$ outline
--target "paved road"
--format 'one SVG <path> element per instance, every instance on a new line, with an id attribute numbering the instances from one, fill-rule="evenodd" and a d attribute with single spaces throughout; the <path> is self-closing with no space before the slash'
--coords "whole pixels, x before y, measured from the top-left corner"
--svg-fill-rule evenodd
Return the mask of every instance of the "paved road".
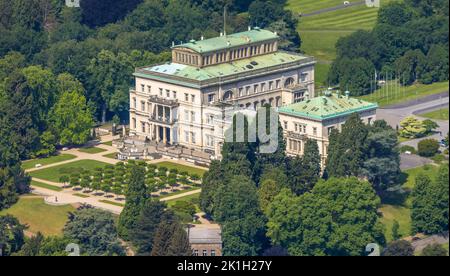
<path id="1" fill-rule="evenodd" d="M 426 246 L 434 244 L 449 244 L 449 237 L 448 233 L 445 233 L 441 235 L 435 235 L 416 241 L 412 242 L 412 245 L 416 253 L 420 253 Z"/>
<path id="2" fill-rule="evenodd" d="M 346 5 L 343 4 L 333 7 L 322 9 L 309 13 L 303 14 L 300 16 L 304 17 L 307 17 L 321 14 L 329 12 L 347 8 L 354 6 L 356 6 L 365 5 L 365 1 L 358 1 L 356 2 L 350 2 L 350 4 Z M 344 2 L 344 1 L 345 0 L 341 1 Z"/>
<path id="3" fill-rule="evenodd" d="M 421 101 L 420 103 L 414 104 L 410 102 L 407 106 L 399 108 L 389 108 L 379 109 L 377 112 L 377 119 L 384 119 L 394 128 L 400 125 L 400 122 L 405 118 L 409 116 L 418 116 L 413 114 L 418 114 L 424 110 L 429 111 L 436 110 L 442 108 L 442 106 L 448 106 L 449 102 L 449 98 L 447 93 L 447 96 L 442 98 L 435 99 L 428 101 Z M 403 145 L 409 145 L 415 147 L 417 147 L 418 142 L 424 139 L 430 138 L 438 140 L 442 140 L 449 131 L 449 125 L 448 121 L 433 120 L 437 122 L 439 126 L 436 134 L 423 138 L 416 139 L 408 141 L 401 143 Z"/>
<path id="4" fill-rule="evenodd" d="M 406 170 L 423 166 L 434 162 L 431 159 L 418 156 L 419 155 L 413 155 L 401 154 L 400 156 L 401 160 L 400 164 L 400 168 L 402 171 Z"/>

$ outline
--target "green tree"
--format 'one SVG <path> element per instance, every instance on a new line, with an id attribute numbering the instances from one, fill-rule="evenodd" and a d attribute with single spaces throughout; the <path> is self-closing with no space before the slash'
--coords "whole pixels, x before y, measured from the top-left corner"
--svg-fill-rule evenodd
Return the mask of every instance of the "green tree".
<path id="1" fill-rule="evenodd" d="M 377 209 L 380 201 L 369 182 L 362 182 L 355 178 L 332 178 L 327 181 L 320 180 L 311 191 L 300 196 L 297 196 L 284 189 L 275 199 L 269 209 L 267 226 L 268 230 L 267 234 L 273 244 L 287 248 L 290 255 L 364 255 L 368 241 L 384 244 L 384 240 L 381 225 L 378 220 Z"/>
<path id="2" fill-rule="evenodd" d="M 414 250 L 410 242 L 403 240 L 400 240 L 390 243 L 382 253 L 383 256 L 414 256 Z"/>
<path id="3" fill-rule="evenodd" d="M 432 245 L 427 245 L 423 250 L 421 255 L 424 256 L 448 256 L 447 250 L 441 245 L 439 244 L 430 244 Z"/>
<path id="4" fill-rule="evenodd" d="M 416 179 L 416 184 L 412 193 L 412 210 L 411 214 L 412 224 L 412 229 L 413 233 L 437 234 L 448 230 L 449 212 L 448 194 L 449 192 L 448 183 L 449 179 L 448 172 L 448 166 L 445 165 L 440 167 L 438 174 L 435 180 L 433 182 L 427 175 L 419 175 Z"/>
<path id="5" fill-rule="evenodd" d="M 400 167 L 400 157 L 398 149 L 398 140 L 396 131 L 384 121 L 375 121 L 372 126 L 368 126 L 369 132 L 365 144 L 365 159 L 362 165 L 361 174 L 365 176 L 374 187 L 377 192 L 385 191 L 396 184 L 401 172 Z"/>
<path id="6" fill-rule="evenodd" d="M 423 139 L 425 140 L 421 140 L 418 144 L 418 153 L 420 156 L 427 157 L 431 157 L 438 153 L 439 149 L 439 143 L 437 140 L 433 139 Z"/>
<path id="7" fill-rule="evenodd" d="M 186 231 L 183 228 L 179 222 L 176 218 L 173 213 L 169 212 L 165 212 L 158 226 L 154 235 L 151 256 L 188 256 L 192 255 Z"/>
<path id="8" fill-rule="evenodd" d="M 81 253 L 91 256 L 101 256 L 124 255 L 124 250 L 120 245 L 113 215 L 108 212 L 91 208 L 86 208 L 84 209 L 78 210 L 71 215 L 64 228 L 64 235 L 79 244 Z"/>
<path id="9" fill-rule="evenodd" d="M 263 181 L 258 191 L 259 202 L 259 206 L 262 208 L 262 212 L 267 215 L 269 205 L 271 203 L 281 190 L 281 186 L 274 180 L 269 179 L 264 181 Z"/>
<path id="10" fill-rule="evenodd" d="M 2 256 L 8 256 L 20 250 L 24 243 L 24 235 L 23 231 L 27 228 L 23 225 L 21 225 L 17 219 L 11 216 L 7 215 L 8 216 L 0 216 L 0 252 L 2 252 Z"/>
<path id="11" fill-rule="evenodd" d="M 368 130 L 358 114 L 354 112 L 346 121 L 342 126 L 342 131 L 339 133 L 333 130 L 329 138 L 330 142 L 328 150 L 328 156 L 326 164 L 326 169 L 329 176 L 339 177 L 348 176 L 359 176 L 361 167 L 364 160 L 365 148 L 365 142 L 368 134 Z"/>
<path id="12" fill-rule="evenodd" d="M 399 239 L 400 238 L 399 229 L 400 226 L 397 220 L 394 220 L 392 228 L 392 240 L 395 241 Z"/>
<path id="13" fill-rule="evenodd" d="M 124 208 L 119 218 L 118 227 L 118 231 L 120 236 L 125 239 L 129 239 L 129 233 L 136 225 L 139 216 L 148 198 L 147 189 L 145 183 L 145 173 L 143 168 L 139 166 L 133 166 L 131 169 L 131 176 L 126 195 L 126 203 Z"/>
<path id="14" fill-rule="evenodd" d="M 165 211 L 166 205 L 160 201 L 148 200 L 145 204 L 145 206 L 142 210 L 137 220 L 135 227 L 130 230 L 129 235 L 129 239 L 137 249 L 137 253 L 140 255 L 148 255 L 152 252 L 153 244 L 153 240 L 157 229 L 161 221 Z"/>
<path id="15" fill-rule="evenodd" d="M 92 114 L 86 103 L 85 97 L 77 92 L 66 91 L 62 95 L 51 111 L 51 120 L 58 137 L 58 142 L 62 145 L 72 145 L 70 144 L 80 145 L 85 143 L 90 139 L 91 130 L 94 125 Z"/>
<path id="16" fill-rule="evenodd" d="M 101 118 L 103 123 L 106 121 L 107 111 L 111 111 L 119 115 L 122 110 L 126 112 L 129 100 L 129 87 L 132 82 L 132 78 L 133 66 L 128 55 L 124 53 L 115 54 L 106 50 L 102 50 L 91 62 L 87 69 L 90 75 L 89 82 L 91 89 L 97 91 L 101 98 L 97 104 L 102 107 L 102 114 Z"/>
<path id="17" fill-rule="evenodd" d="M 399 134 L 403 137 L 408 138 L 416 138 L 424 136 L 427 132 L 426 128 L 421 121 L 412 116 L 409 116 L 400 122 L 401 129 Z"/>

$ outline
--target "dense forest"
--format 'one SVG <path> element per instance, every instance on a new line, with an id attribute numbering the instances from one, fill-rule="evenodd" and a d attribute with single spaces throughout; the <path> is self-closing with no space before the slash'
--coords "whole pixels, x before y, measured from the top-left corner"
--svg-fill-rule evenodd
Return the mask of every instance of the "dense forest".
<path id="1" fill-rule="evenodd" d="M 406 0 L 402 2 L 392 2 L 380 9 L 376 25 L 372 31 L 358 31 L 349 36 L 340 39 L 336 45 L 337 57 L 333 63 L 328 78 L 331 85 L 339 85 L 341 89 L 350 91 L 355 95 L 368 94 L 378 87 L 374 83 L 374 79 L 398 79 L 402 85 L 409 85 L 415 82 L 427 84 L 435 82 L 449 80 L 449 27 L 448 0 Z"/>

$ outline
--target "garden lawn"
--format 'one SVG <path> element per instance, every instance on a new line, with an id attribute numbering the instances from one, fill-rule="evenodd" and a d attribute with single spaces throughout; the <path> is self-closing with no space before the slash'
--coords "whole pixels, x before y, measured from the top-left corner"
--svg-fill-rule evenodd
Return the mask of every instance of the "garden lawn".
<path id="1" fill-rule="evenodd" d="M 88 170 L 92 171 L 96 168 L 103 167 L 109 164 L 98 161 L 92 160 L 81 160 L 45 169 L 34 171 L 30 173 L 31 176 L 42 179 L 55 182 L 59 182 L 59 178 L 64 175 L 69 176 L 74 173 L 79 173 L 84 170 Z"/>
<path id="2" fill-rule="evenodd" d="M 109 154 L 103 155 L 103 157 L 111 158 L 112 159 L 117 159 L 117 153 L 111 153 Z"/>
<path id="3" fill-rule="evenodd" d="M 107 151 L 107 150 L 101 148 L 95 147 L 88 147 L 84 148 L 81 148 L 77 150 L 84 153 L 95 154 Z"/>
<path id="4" fill-rule="evenodd" d="M 159 167 L 165 167 L 170 170 L 171 169 L 176 169 L 180 172 L 186 172 L 192 175 L 192 174 L 196 174 L 202 177 L 207 170 L 208 169 L 202 169 L 194 167 L 183 165 L 171 162 L 166 161 L 164 162 L 157 163 L 155 164 Z"/>
<path id="5" fill-rule="evenodd" d="M 197 194 L 194 194 L 179 198 L 167 201 L 164 201 L 168 204 L 167 205 L 169 208 L 175 205 L 177 203 L 175 202 L 182 201 L 189 202 L 196 201 L 199 199 L 200 195 L 200 193 L 195 193 Z M 194 203 L 194 206 L 195 204 L 197 210 L 195 211 L 199 212 L 201 211 L 198 205 L 199 204 Z"/>
<path id="6" fill-rule="evenodd" d="M 322 9 L 327 8 L 334 7 L 339 5 L 343 3 L 343 1 L 341 0 L 292 0 L 288 0 L 286 8 L 296 13 L 301 13 L 303 14 L 308 13 Z"/>
<path id="7" fill-rule="evenodd" d="M 386 85 L 372 93 L 372 94 L 359 97 L 360 99 L 368 101 L 377 103 L 381 107 L 401 103 L 406 101 L 417 100 L 426 96 L 437 94 L 444 92 L 449 90 L 449 81 L 443 82 L 434 83 L 429 85 L 421 84 L 416 84 L 398 89 L 393 89 L 392 86 L 388 90 Z"/>
<path id="8" fill-rule="evenodd" d="M 180 190 L 175 192 L 171 192 L 167 194 L 163 195 L 159 197 L 156 198 L 160 199 L 163 199 L 169 197 L 176 196 L 174 195 L 179 195 L 196 190 L 198 190 L 201 188 L 197 187 L 193 187 L 185 190 Z"/>
<path id="9" fill-rule="evenodd" d="M 422 117 L 438 120 L 449 120 L 449 108 L 444 108 L 442 109 L 436 110 L 434 111 L 421 114 L 419 115 Z"/>
<path id="10" fill-rule="evenodd" d="M 63 190 L 61 187 L 56 186 L 47 184 L 32 180 L 31 183 L 32 186 L 34 186 L 50 190 L 59 192 Z"/>
<path id="11" fill-rule="evenodd" d="M 411 235 L 411 210 L 407 207 L 391 205 L 382 205 L 379 211 L 384 215 L 380 219 L 381 223 L 385 226 L 385 237 L 388 242 L 392 241 L 392 227 L 395 219 L 399 224 L 399 235 L 402 237 L 406 237 Z"/>
<path id="12" fill-rule="evenodd" d="M 44 236 L 55 235 L 61 235 L 64 226 L 68 219 L 69 212 L 74 212 L 76 209 L 70 205 L 62 206 L 52 206 L 45 204 L 43 198 L 29 197 L 21 197 L 17 203 L 7 210 L 0 211 L 0 215 L 4 215 L 9 214 L 19 219 L 20 222 L 29 226 L 28 231 L 34 233 L 41 232 Z"/>
<path id="13" fill-rule="evenodd" d="M 34 167 L 38 164 L 44 165 L 43 166 L 47 165 L 61 162 L 74 159 L 77 157 L 75 155 L 67 154 L 61 154 L 59 155 L 53 156 L 46 158 L 36 159 L 24 161 L 22 164 L 22 168 L 26 170 L 29 169 L 36 168 Z"/>

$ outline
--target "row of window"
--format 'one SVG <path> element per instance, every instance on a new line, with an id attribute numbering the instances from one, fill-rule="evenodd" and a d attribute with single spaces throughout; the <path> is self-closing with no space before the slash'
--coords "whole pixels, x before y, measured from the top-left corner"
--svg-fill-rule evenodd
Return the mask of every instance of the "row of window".
<path id="1" fill-rule="evenodd" d="M 170 99 L 177 99 L 177 91 L 172 91 L 168 89 L 159 88 L 159 95 L 160 97 L 164 97 Z M 194 95 L 186 93 L 184 95 L 184 101 L 186 102 L 190 102 L 194 103 L 196 98 L 195 95 Z M 147 94 L 151 94 L 151 90 L 152 88 L 151 86 L 146 86 L 144 84 L 141 84 L 141 92 L 144 93 L 147 91 L 149 93 Z M 146 91 L 146 87 L 147 87 L 147 89 Z"/>
<path id="2" fill-rule="evenodd" d="M 297 123 L 294 122 L 294 132 L 298 133 L 307 134 L 307 124 Z M 285 130 L 289 130 L 289 126 L 288 121 L 284 121 L 284 128 Z M 313 136 L 317 136 L 318 132 L 316 131 L 318 130 L 317 127 L 314 127 L 312 128 L 313 132 Z M 331 131 L 330 129 L 329 131 Z"/>
<path id="3" fill-rule="evenodd" d="M 226 62 L 240 59 L 262 54 L 270 53 L 275 51 L 275 42 L 271 43 L 266 43 L 259 46 L 254 46 L 241 48 L 229 51 L 221 52 L 206 56 L 203 57 L 203 65 L 208 65 Z"/>
<path id="4" fill-rule="evenodd" d="M 210 255 L 208 255 L 208 250 L 202 250 L 202 256 L 216 256 L 216 252 L 215 250 L 211 250 L 210 253 Z M 197 250 L 193 250 L 193 256 L 200 256 L 199 254 L 199 250 L 195 249 Z"/>
<path id="5" fill-rule="evenodd" d="M 199 57 L 200 56 L 191 54 L 176 52 L 175 59 L 176 57 L 176 62 L 198 66 L 199 64 Z"/>

